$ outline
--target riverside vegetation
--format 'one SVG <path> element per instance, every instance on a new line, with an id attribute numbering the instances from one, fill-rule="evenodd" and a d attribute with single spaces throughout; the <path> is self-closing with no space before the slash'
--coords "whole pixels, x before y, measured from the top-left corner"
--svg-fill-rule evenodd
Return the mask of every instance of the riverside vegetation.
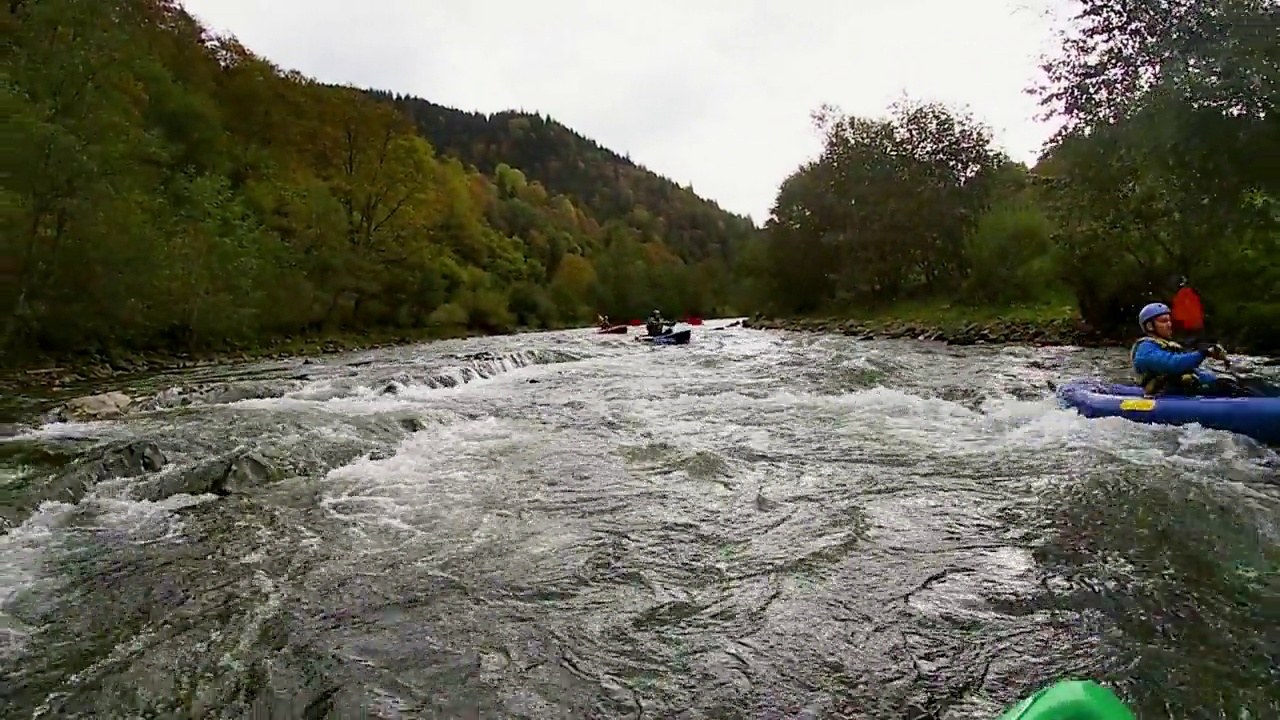
<path id="1" fill-rule="evenodd" d="M 1014 162 L 993 146 L 992 132 L 963 110 L 905 99 L 885 118 L 848 117 L 831 107 L 814 114 L 825 140 L 822 154 L 787 177 L 762 229 L 537 113 L 462 113 L 415 97 L 322 84 L 257 57 L 233 38 L 211 34 L 172 0 L 12 0 L 4 14 L 4 171 L 0 181 L 0 352 L 11 367 L 77 357 L 133 368 L 128 356 L 281 352 L 448 335 L 581 325 L 599 312 L 630 319 L 658 306 L 669 315 L 767 314 L 774 317 L 890 317 L 905 304 L 945 308 L 953 319 L 1014 316 L 1040 341 L 1120 338 L 1130 334 L 1134 307 L 1170 293 L 1178 275 L 1188 275 L 1205 298 L 1214 332 L 1262 351 L 1280 350 L 1280 165 L 1278 14 L 1273 3 L 1256 0 L 1082 0 L 1058 56 L 1046 64 L 1041 100 L 1065 124 L 1033 169 Z M 926 312 L 919 323 L 896 323 L 900 335 L 938 335 Z M 1026 339 L 1018 323 L 1005 323 L 993 341 Z"/>
<path id="2" fill-rule="evenodd" d="M 510 113 L 479 119 L 500 140 L 442 155 L 418 130 L 473 117 L 420 101 L 314 82 L 254 55 L 232 38 L 213 35 L 170 0 L 44 0 L 8 3 L 3 92 L 7 128 L 3 196 L 4 315 L 0 341 L 8 358 L 79 353 L 253 351 L 270 340 L 374 335 L 391 338 L 552 327 L 586 321 L 601 307 L 616 315 L 640 317 L 659 304 L 670 313 L 710 312 L 729 303 L 732 252 L 756 231 L 749 219 L 731 214 L 542 117 Z M 539 179 L 487 156 L 521 154 L 547 158 Z"/>

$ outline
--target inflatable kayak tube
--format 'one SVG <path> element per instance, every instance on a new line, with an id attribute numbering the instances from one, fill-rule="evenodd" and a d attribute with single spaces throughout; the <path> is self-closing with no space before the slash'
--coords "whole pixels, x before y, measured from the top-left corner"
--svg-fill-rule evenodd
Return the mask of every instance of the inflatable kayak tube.
<path id="1" fill-rule="evenodd" d="M 612 326 L 605 328 L 599 328 L 597 332 L 599 334 L 626 334 L 629 328 L 625 325 L 618 325 L 616 326 Z"/>
<path id="2" fill-rule="evenodd" d="M 1136 720 L 1136 716 L 1109 690 L 1093 681 L 1065 680 L 1045 688 L 1018 703 L 994 720 Z"/>
<path id="3" fill-rule="evenodd" d="M 648 342 L 659 345 L 680 345 L 689 344 L 691 337 L 691 330 L 687 329 L 676 332 L 670 332 L 656 336 L 646 336 L 637 338 L 637 340 Z"/>
<path id="4" fill-rule="evenodd" d="M 1237 433 L 1267 444 L 1280 444 L 1280 398 L 1245 397 L 1234 398 L 1182 397 L 1177 396 L 1145 397 L 1141 388 L 1128 385 L 1109 384 L 1093 379 L 1081 379 L 1061 386 L 1057 391 L 1059 401 L 1088 418 L 1121 417 L 1135 422 L 1171 425 L 1199 424 L 1204 427 Z"/>

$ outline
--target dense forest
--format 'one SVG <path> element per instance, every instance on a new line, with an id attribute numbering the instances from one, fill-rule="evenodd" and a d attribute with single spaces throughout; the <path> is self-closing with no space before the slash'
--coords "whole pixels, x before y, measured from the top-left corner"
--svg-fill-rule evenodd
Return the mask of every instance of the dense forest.
<path id="1" fill-rule="evenodd" d="M 757 231 L 751 223 L 539 116 L 471 116 L 411 98 L 319 83 L 273 66 L 232 39 L 207 32 L 173 0 L 43 0 L 10 2 L 5 24 L 3 103 L 6 142 L 0 191 L 3 323 L 0 346 L 8 358 L 114 349 L 217 350 L 286 336 L 405 329 L 496 332 L 587 323 L 599 312 L 636 319 L 658 306 L 668 315 L 727 313 L 741 303 L 731 279 L 736 248 Z"/>
<path id="2" fill-rule="evenodd" d="M 773 313 L 851 312 L 886 303 L 934 299 L 998 307 L 1070 297 L 1091 326 L 1117 337 L 1134 334 L 1137 307 L 1154 299 L 1168 300 L 1184 275 L 1199 291 L 1209 312 L 1210 332 L 1266 350 L 1280 351 L 1280 118 L 1275 111 L 1280 84 L 1280 6 L 1269 0 L 1079 0 L 1059 55 L 1044 65 L 1046 82 L 1038 91 L 1045 109 L 1065 122 L 1034 169 L 1012 162 L 992 145 L 991 131 L 963 112 L 931 103 L 903 102 L 886 118 L 847 117 L 828 107 L 814 116 L 826 140 L 820 158 L 797 169 L 781 187 L 761 246 L 748 252 L 755 277 L 768 278 L 757 297 Z"/>
<path id="3" fill-rule="evenodd" d="M 1046 64 L 1042 103 L 1066 122 L 1034 169 L 1012 162 L 992 144 L 992 132 L 965 112 L 933 103 L 906 101 L 881 118 L 848 117 L 829 107 L 815 114 L 825 149 L 785 180 L 763 230 L 539 114 L 470 114 L 391 92 L 326 85 L 275 66 L 230 38 L 209 33 L 173 0 L 12 0 L 0 18 L 5 33 L 0 191 L 0 351 L 6 359 L 110 349 L 217 350 L 287 337 L 379 331 L 490 332 L 583 324 L 599 312 L 632 319 L 655 307 L 670 315 L 854 313 L 903 301 L 934 300 L 997 307 L 1072 297 L 1087 321 L 1108 333 L 1131 334 L 1135 306 L 1168 295 L 1179 276 L 1188 276 L 1205 299 L 1214 331 L 1274 349 L 1280 346 L 1280 132 L 1275 107 L 1280 71 L 1278 11 L 1269 0 L 1082 0 L 1058 55 Z"/>
<path id="4" fill-rule="evenodd" d="M 489 115 L 446 108 L 422 99 L 385 93 L 380 96 L 394 102 L 412 117 L 424 137 L 444 154 L 454 157 L 488 175 L 501 174 L 503 166 L 518 168 L 530 179 L 541 183 L 548 191 L 570 196 L 595 217 L 619 219 L 649 237 L 657 237 L 685 261 L 694 263 L 713 258 L 732 262 L 735 252 L 756 230 L 750 219 L 729 214 L 713 203 L 637 165 L 556 122 L 536 114 L 505 112 Z"/>

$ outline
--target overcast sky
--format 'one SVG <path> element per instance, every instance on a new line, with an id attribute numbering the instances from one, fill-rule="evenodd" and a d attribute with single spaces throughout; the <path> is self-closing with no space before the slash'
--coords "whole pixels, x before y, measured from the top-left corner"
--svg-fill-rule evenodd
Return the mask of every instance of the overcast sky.
<path id="1" fill-rule="evenodd" d="M 734 211 L 765 221 L 780 181 L 821 147 L 809 113 L 825 102 L 857 115 L 880 116 L 902 94 L 965 106 L 995 129 L 998 143 L 1015 158 L 1032 163 L 1052 127 L 1036 122 L 1037 105 L 1023 90 L 1038 78 L 1037 57 L 1053 47 L 1042 0 L 657 0 L 634 4 L 609 0 L 363 0 L 185 0 L 186 8 L 214 30 L 235 34 L 247 47 L 277 64 L 326 81 L 397 91 L 462 109 L 492 112 L 507 109 L 537 110 Z"/>

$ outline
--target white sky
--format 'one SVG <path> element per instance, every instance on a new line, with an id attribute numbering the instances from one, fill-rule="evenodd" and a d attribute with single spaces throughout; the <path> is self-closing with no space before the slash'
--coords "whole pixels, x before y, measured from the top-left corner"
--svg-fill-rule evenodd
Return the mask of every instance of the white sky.
<path id="1" fill-rule="evenodd" d="M 362 0 L 184 0 L 187 9 L 214 30 L 233 33 L 257 55 L 326 82 L 347 83 L 415 95 L 443 105 L 486 112 L 514 109 L 542 112 L 594 140 L 732 210 L 764 222 L 781 180 L 821 148 L 808 115 L 825 102 L 857 115 L 881 116 L 901 94 L 963 106 L 995 129 L 997 142 L 1015 158 L 1031 164 L 1054 127 L 1036 121 L 1036 100 L 1022 92 L 1039 78 L 1038 55 L 1053 48 L 1049 21 L 1040 12 L 1046 0 L 658 0 L 635 4 L 601 0 Z"/>

